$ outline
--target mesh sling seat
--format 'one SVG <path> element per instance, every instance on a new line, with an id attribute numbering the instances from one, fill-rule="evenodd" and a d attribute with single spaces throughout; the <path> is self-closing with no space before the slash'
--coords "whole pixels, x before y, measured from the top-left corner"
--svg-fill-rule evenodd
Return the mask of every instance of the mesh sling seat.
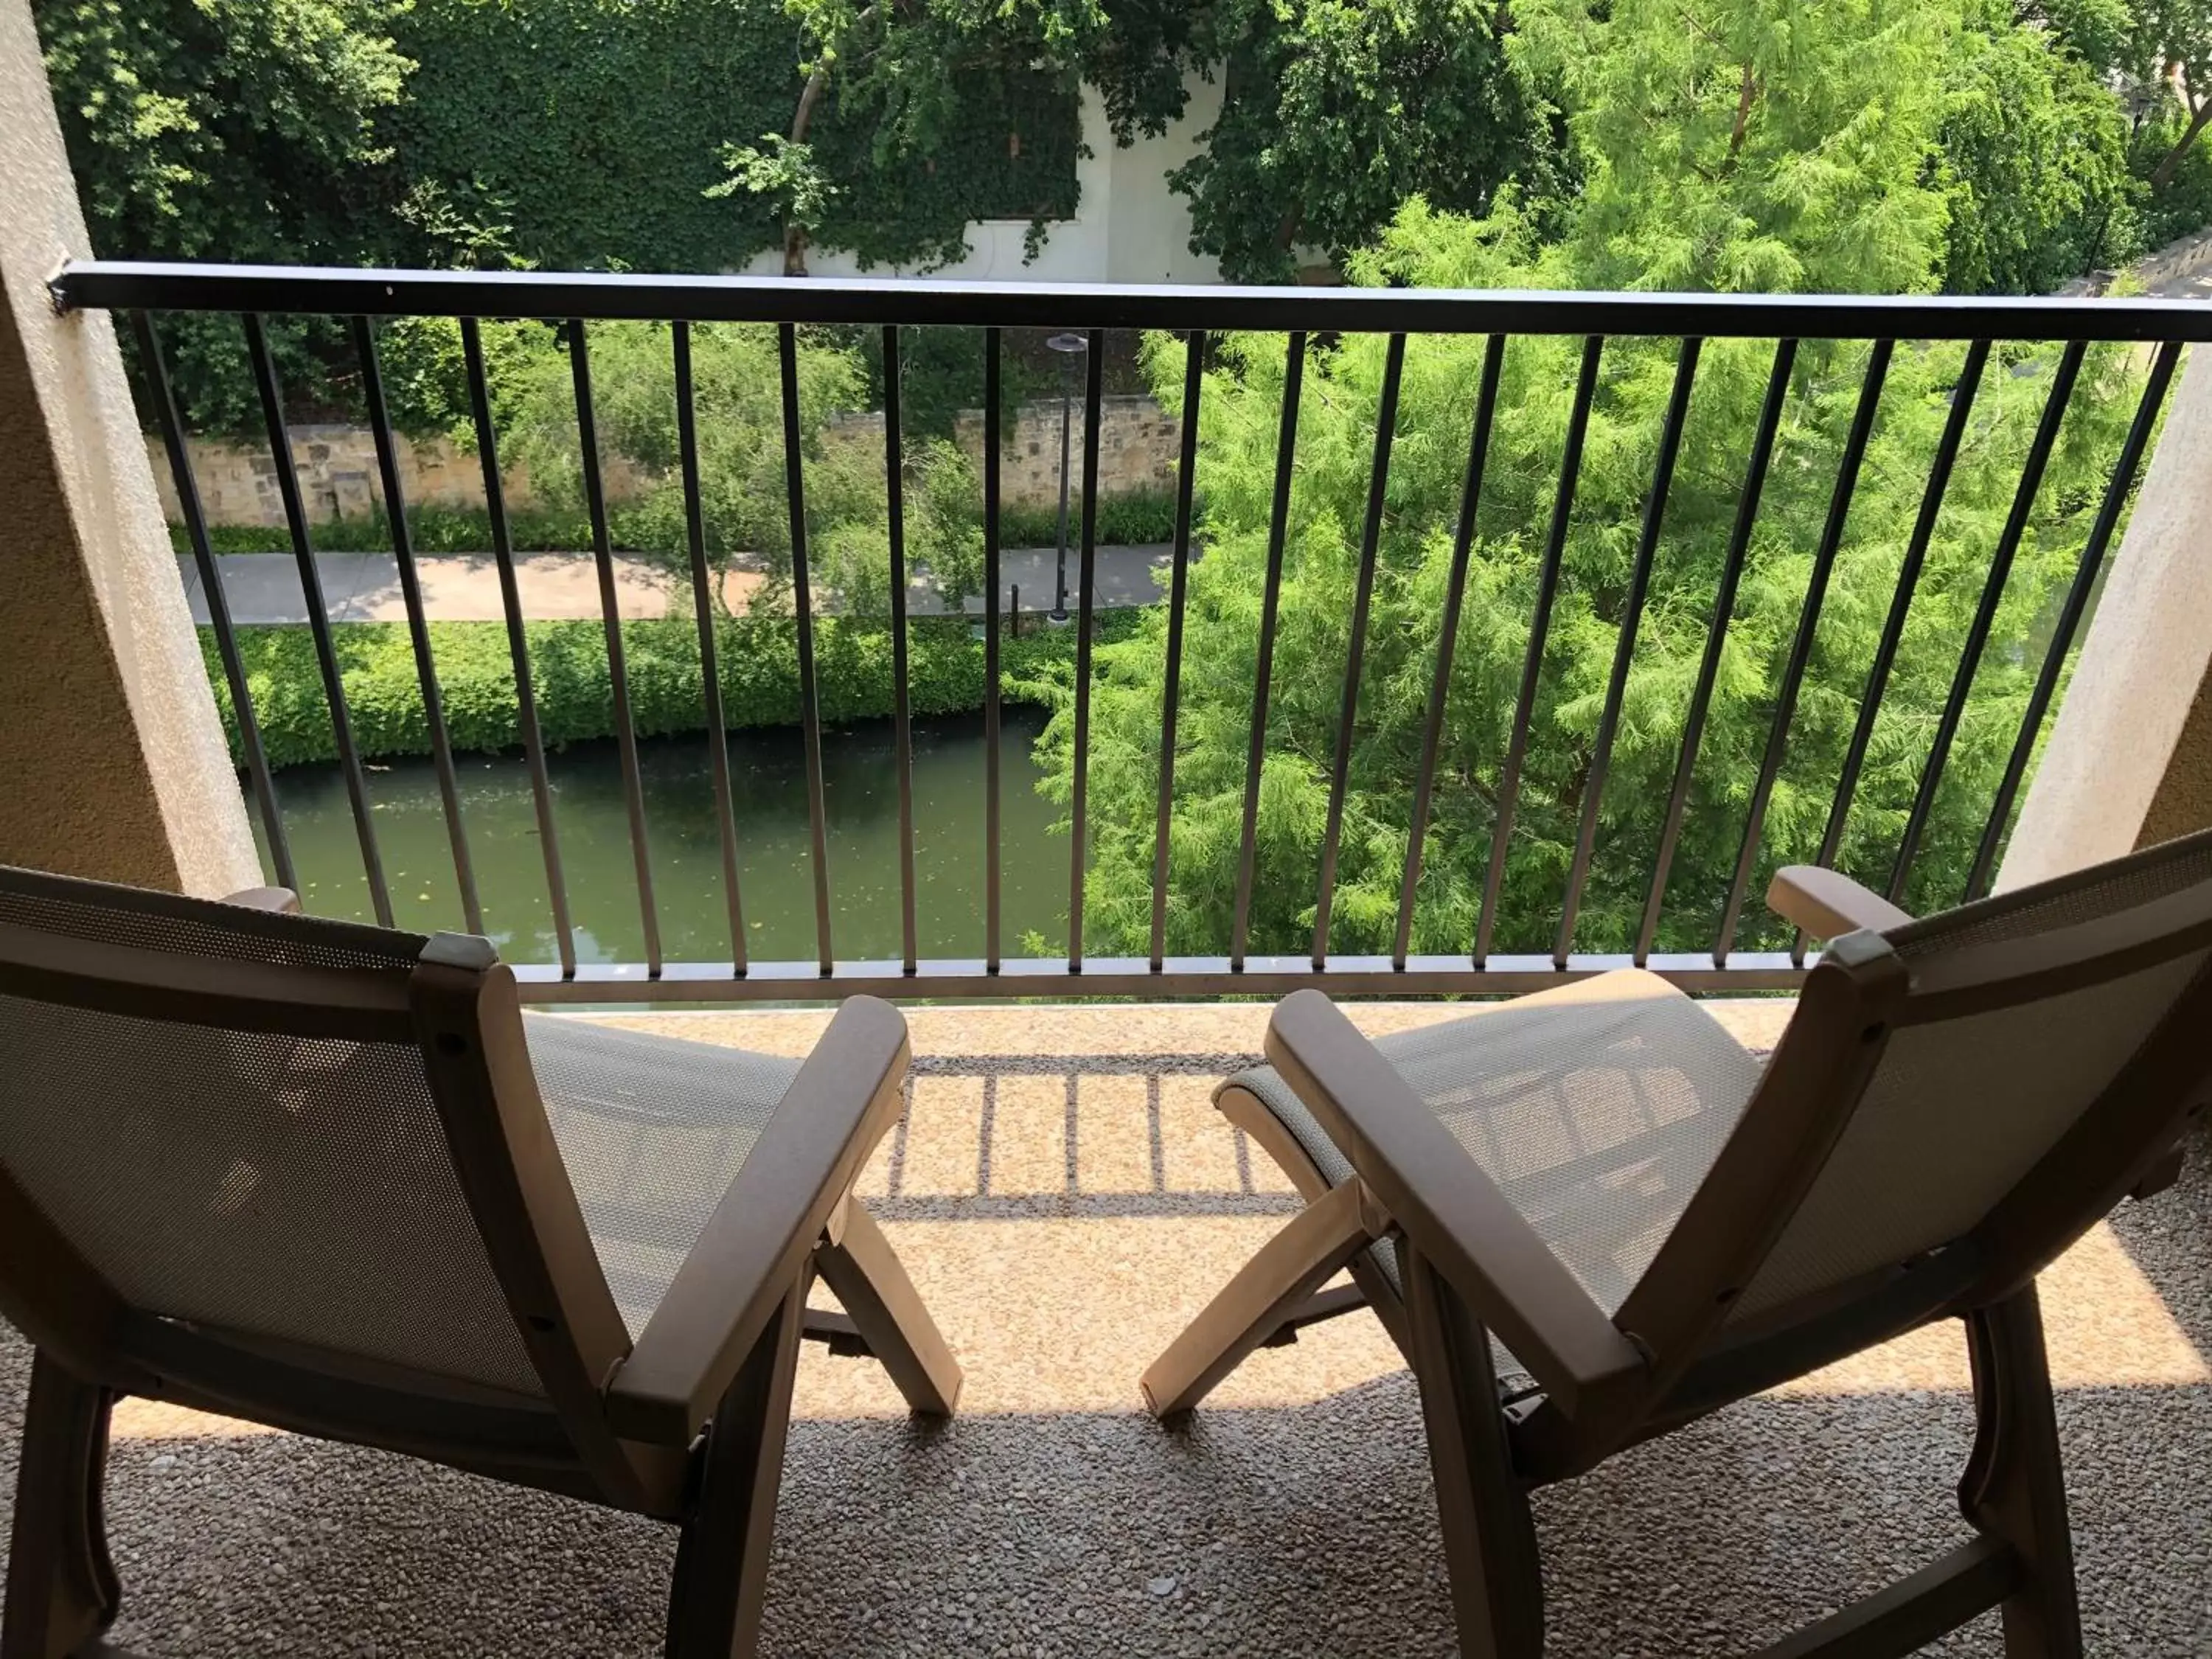
<path id="1" fill-rule="evenodd" d="M 1717 1408 L 1942 1317 L 1965 1322 L 1978 1424 L 1959 1499 L 1974 1536 L 1913 1576 L 1762 1650 L 1767 1659 L 1901 1656 L 1999 1605 L 2011 1659 L 2060 1659 L 2082 1651 L 2054 1411 L 2034 1276 L 2123 1199 L 2170 1182 L 2212 1071 L 2212 831 L 1919 921 L 1832 871 L 1785 868 L 1767 896 L 1779 915 L 1828 942 L 1765 1066 L 1693 1003 L 1652 975 L 1625 969 L 1371 1042 L 1318 992 L 1299 992 L 1276 1007 L 1265 1044 L 1270 1063 L 1222 1084 L 1216 1103 L 1279 1162 L 1308 1200 L 1143 1376 L 1146 1401 L 1163 1418 L 1188 1412 L 1254 1348 L 1355 1306 L 1370 1305 L 1406 1356 L 1419 1388 L 1462 1653 L 1528 1659 L 1544 1651 L 1542 1576 L 1527 1494 Z M 1320 1289 L 1348 1268 L 1346 1291 Z"/>
<path id="2" fill-rule="evenodd" d="M 96 1653 L 120 1593 L 102 1534 L 101 1489 L 109 1414 L 116 1397 L 135 1394 L 420 1458 L 672 1522 L 680 1528 L 665 1650 L 682 1659 L 753 1652 L 800 1337 L 878 1358 L 916 1412 L 950 1413 L 961 1373 L 887 1242 L 850 1188 L 899 1110 L 909 1053 L 902 1017 L 867 998 L 845 1002 L 804 1063 L 532 1015 L 488 941 L 306 919 L 275 889 L 212 902 L 0 867 L 0 1310 L 35 1345 L 0 1639 L 0 1659 Z M 806 1310 L 816 1274 L 838 1294 L 842 1316 Z"/>

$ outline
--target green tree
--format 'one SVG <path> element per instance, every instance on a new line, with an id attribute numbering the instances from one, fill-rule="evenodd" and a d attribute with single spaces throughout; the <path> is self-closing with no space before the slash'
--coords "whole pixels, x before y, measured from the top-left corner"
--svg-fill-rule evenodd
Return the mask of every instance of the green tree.
<path id="1" fill-rule="evenodd" d="M 1371 240 L 1406 198 L 1420 193 L 1440 206 L 1479 213 L 1505 179 L 1520 176 L 1526 193 L 1554 194 L 1559 159 L 1542 97 L 1509 59 L 1501 31 L 1506 9 L 1462 0 L 1213 0 L 1189 7 L 1142 3 L 1110 7 L 1107 28 L 1085 47 L 1083 72 L 1099 87 L 1116 137 L 1159 132 L 1185 108 L 1187 75 L 1222 76 L 1224 109 L 1194 157 L 1169 175 L 1174 188 L 1191 198 L 1194 250 L 1216 255 L 1231 280 L 1284 281 L 1295 274 L 1298 248 L 1316 247 L 1333 258 Z"/>
<path id="2" fill-rule="evenodd" d="M 33 12 L 95 246 L 110 258 L 302 258 L 359 245 L 362 212 L 391 206 L 379 120 L 398 103 L 412 63 L 396 48 L 390 32 L 403 0 L 158 0 L 125 5 L 115 0 L 40 0 Z"/>
<path id="3" fill-rule="evenodd" d="M 2016 20 L 2007 0 L 1967 0 L 1965 21 L 1944 64 L 1945 107 L 1936 177 L 1947 193 L 1951 220 L 1942 263 L 1944 286 L 1949 292 L 2044 294 L 2099 265 L 2133 255 L 2139 235 L 2138 185 L 2130 171 L 2130 137 L 2125 112 L 2099 71 L 2061 33 Z"/>
<path id="4" fill-rule="evenodd" d="M 846 118 L 873 124 L 867 164 L 875 170 L 933 154 L 957 125 L 979 78 L 996 78 L 1009 70 L 1044 66 L 1069 75 L 1069 50 L 1079 37 L 1098 25 L 1094 0 L 785 0 L 784 10 L 799 25 L 806 55 L 787 132 L 765 132 L 756 143 L 727 143 L 720 154 L 729 176 L 705 192 L 711 197 L 750 196 L 770 208 L 781 225 L 785 276 L 806 275 L 805 251 L 842 189 L 833 168 L 811 142 L 814 120 L 833 92 Z"/>
<path id="5" fill-rule="evenodd" d="M 741 558 L 769 576 L 758 603 L 776 610 L 787 603 L 793 571 L 785 472 L 780 354 L 775 329 L 762 325 L 702 323 L 690 330 L 702 518 L 710 558 L 720 569 Z M 889 609 L 888 489 L 881 438 L 871 422 L 839 423 L 866 406 L 868 376 L 861 355 L 828 331 L 803 331 L 796 354 L 805 520 L 815 600 L 853 615 L 883 616 Z M 621 513 L 623 541 L 659 558 L 672 576 L 688 580 L 689 549 L 671 334 L 665 324 L 600 321 L 587 334 L 601 468 L 626 467 L 641 488 Z M 488 342 L 503 464 L 526 473 L 543 505 L 577 514 L 587 500 L 568 344 L 538 325 L 495 325 Z M 981 587 L 980 481 L 968 457 L 944 438 L 926 438 L 904 447 L 902 475 L 906 556 L 954 600 Z M 408 396 L 444 397 L 416 392 L 419 345 L 403 344 L 397 384 Z M 451 323 L 419 325 L 440 342 L 430 356 L 441 362 Z M 441 368 L 428 377 L 436 389 L 447 383 Z"/>
<path id="6" fill-rule="evenodd" d="M 1768 0 L 1615 1 L 1607 15 L 1526 13 L 1529 45 L 1568 74 L 1587 189 L 1577 219 L 1555 243 L 1510 199 L 1481 220 L 1410 204 L 1351 270 L 1358 283 L 1430 287 L 1927 288 L 1936 279 L 1949 222 L 1936 154 L 1947 100 L 1925 74 L 1954 38 L 1944 16 L 1882 0 L 1810 11 Z M 1259 805 L 1250 949 L 1292 952 L 1310 945 L 1383 361 L 1382 340 L 1353 336 L 1310 350 L 1305 371 Z M 1507 346 L 1457 630 L 1411 946 L 1463 954 L 1474 942 L 1582 343 L 1523 336 Z M 1549 952 L 1588 792 L 1680 343 L 1632 337 L 1607 340 L 1535 698 L 1493 933 L 1496 951 Z M 1190 578 L 1170 837 L 1168 949 L 1218 953 L 1230 938 L 1284 360 L 1279 337 L 1229 336 L 1205 380 L 1198 462 L 1206 552 Z M 1413 787 L 1452 560 L 1482 339 L 1415 336 L 1407 349 L 1334 891 L 1331 948 L 1364 953 L 1392 946 Z M 1704 343 L 1603 785 L 1574 948 L 1620 951 L 1635 943 L 1774 349 L 1771 341 Z M 1673 863 L 1660 950 L 1711 947 L 1870 355 L 1866 344 L 1806 341 L 1796 356 L 1776 451 L 1730 617 Z M 1816 854 L 1941 430 L 1960 396 L 1964 347 L 1901 343 L 1891 362 L 1759 844 L 1759 872 Z M 2057 363 L 2051 349 L 2003 349 L 1984 374 L 1838 850 L 1842 868 L 1884 881 Z M 2037 667 L 2036 623 L 2075 565 L 2141 368 L 2117 349 L 2088 357 L 2012 571 L 1912 874 L 1915 904 L 1956 899 Z M 1148 943 L 1165 618 L 1102 652 L 1091 708 L 1086 948 L 1127 953 Z M 1072 732 L 1064 702 L 1044 740 L 1052 788 L 1067 797 Z M 1736 943 L 1771 945 L 1788 937 L 1753 906 Z M 1180 376 L 1180 349 L 1154 343 L 1162 390 Z"/>
<path id="7" fill-rule="evenodd" d="M 1931 284 L 1947 210 L 1924 166 L 1935 149 L 1942 99 L 1940 69 L 1956 19 L 1940 7 L 1895 0 L 1845 0 L 1816 8 L 1775 5 L 1771 0 L 1623 0 L 1609 6 L 1576 0 L 1535 0 L 1520 9 L 1519 58 L 1564 85 L 1586 185 L 1573 228 L 1553 262 L 1560 286 L 1735 290 L 1909 292 Z"/>
<path id="8" fill-rule="evenodd" d="M 2140 87 L 2163 88 L 2178 108 L 2178 131 L 2169 128 L 2171 143 L 2148 177 L 2154 192 L 2166 187 L 2212 119 L 2212 6 L 2204 0 L 2134 0 L 2132 33 L 2118 67 L 2131 73 Z"/>
<path id="9" fill-rule="evenodd" d="M 2145 185 L 2141 241 L 2154 245 L 2201 228 L 2212 216 L 2212 168 L 2206 167 L 2199 141 L 2212 119 L 2212 4 L 2206 0 L 2045 0 L 2029 9 L 2034 18 L 2068 42 L 2103 82 L 2118 90 L 2131 122 L 2131 166 Z M 2106 256 L 2112 263 L 2136 251 L 2130 246 Z"/>
<path id="10" fill-rule="evenodd" d="M 383 263 L 406 245 L 402 198 L 382 131 L 413 66 L 390 36 L 401 0 L 38 0 L 33 12 L 94 250 L 108 258 Z M 185 316 L 166 322 L 170 359 L 188 419 L 219 429 L 254 429 L 259 420 L 234 319 Z M 336 325 L 281 318 L 270 325 L 271 348 L 287 384 L 319 380 L 320 362 L 343 349 Z"/>

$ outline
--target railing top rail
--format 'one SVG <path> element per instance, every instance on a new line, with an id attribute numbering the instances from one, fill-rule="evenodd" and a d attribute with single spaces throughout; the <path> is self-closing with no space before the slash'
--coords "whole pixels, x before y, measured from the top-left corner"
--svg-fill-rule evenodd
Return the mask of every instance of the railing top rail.
<path id="1" fill-rule="evenodd" d="M 524 272 L 432 271 L 91 260 L 70 262 L 49 283 L 62 310 L 93 308 L 281 313 L 619 319 L 817 324 L 896 324 L 1055 327 L 1685 337 L 2201 342 L 2212 340 L 2212 306 L 2176 300 L 1652 293 L 982 283 L 945 280 Z"/>

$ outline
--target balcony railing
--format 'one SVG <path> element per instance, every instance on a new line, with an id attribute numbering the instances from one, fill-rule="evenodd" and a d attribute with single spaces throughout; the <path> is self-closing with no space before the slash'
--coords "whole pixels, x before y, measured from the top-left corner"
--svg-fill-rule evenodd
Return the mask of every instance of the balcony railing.
<path id="1" fill-rule="evenodd" d="M 1903 892 L 2086 352 L 2093 343 L 2142 347 L 2148 372 L 2050 635 L 1972 862 L 1966 897 L 1987 890 L 2017 799 L 2185 344 L 2212 338 L 2212 307 L 2157 301 L 1070 286 L 537 274 L 427 273 L 102 263 L 72 264 L 52 284 L 58 305 L 127 313 L 149 375 L 240 732 L 250 787 L 278 880 L 297 884 L 235 635 L 166 375 L 156 318 L 161 313 L 233 313 L 241 319 L 371 896 L 382 918 L 392 913 L 262 317 L 269 313 L 349 319 L 384 491 L 465 921 L 483 927 L 370 319 L 416 316 L 458 319 L 559 962 L 516 966 L 526 995 L 542 1001 L 799 1000 L 859 992 L 929 997 L 1278 994 L 1312 985 L 1342 994 L 1521 992 L 1635 962 L 1694 990 L 1788 988 L 1802 978 L 1802 942 L 1793 951 L 1735 949 L 1761 838 L 1878 404 L 1898 341 L 1966 343 L 1963 367 L 1859 706 L 1819 856 L 1834 860 L 1945 493 L 1992 348 L 2012 341 L 2059 348 L 2056 372 L 1936 723 L 1888 886 Z M 729 915 L 727 961 L 665 959 L 595 436 L 589 362 L 574 348 L 574 392 L 645 951 L 642 963 L 580 963 L 538 718 L 477 318 L 670 323 L 704 715 Z M 983 330 L 984 914 L 977 920 L 973 956 L 933 959 L 918 954 L 901 476 L 896 404 L 886 421 L 903 951 L 900 960 L 842 961 L 836 953 L 805 508 L 796 329 L 810 325 L 881 326 L 894 363 L 901 325 L 957 325 Z M 776 326 L 817 950 L 811 960 L 750 959 L 738 892 L 738 839 L 699 481 L 690 325 L 740 321 Z M 1087 331 L 1090 348 L 1073 708 L 1068 933 L 1064 956 L 1010 956 L 1001 938 L 999 738 L 1001 331 L 1017 328 Z M 1213 331 L 1279 331 L 1291 340 L 1259 635 L 1233 919 L 1219 955 L 1170 957 L 1164 951 L 1197 419 L 1205 339 Z M 1187 340 L 1180 463 L 1165 648 L 1150 953 L 1085 959 L 1086 788 L 1090 780 L 1096 501 L 1103 331 L 1155 329 Z M 1308 337 L 1374 334 L 1389 338 L 1310 951 L 1248 953 L 1255 853 L 1303 348 Z M 1362 647 L 1389 469 L 1390 434 L 1408 335 L 1487 336 L 1467 480 L 1413 788 L 1407 855 L 1390 954 L 1346 957 L 1328 949 L 1349 760 L 1356 739 Z M 1408 950 L 1478 497 L 1508 337 L 1555 335 L 1583 341 L 1476 925 L 1463 954 Z M 1522 766 L 1606 340 L 1613 334 L 1681 341 L 1571 860 L 1559 890 L 1556 948 L 1525 956 L 1492 951 Z M 1701 345 L 1714 338 L 1774 341 L 1773 356 L 1632 951 L 1607 956 L 1574 951 L 1577 915 L 1596 855 L 1600 806 Z M 1718 930 L 1710 951 L 1654 950 L 1734 602 L 1801 343 L 1870 343 L 1863 380 L 1778 689 Z"/>

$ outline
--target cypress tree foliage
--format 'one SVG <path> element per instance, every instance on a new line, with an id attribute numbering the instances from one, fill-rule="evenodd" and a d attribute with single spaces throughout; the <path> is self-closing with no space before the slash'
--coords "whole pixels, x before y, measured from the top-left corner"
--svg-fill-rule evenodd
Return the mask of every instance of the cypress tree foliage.
<path id="1" fill-rule="evenodd" d="M 1431 287 L 1923 291 L 1937 283 L 1950 223 L 1946 182 L 1929 167 L 1947 112 L 1938 66 L 1956 41 L 1940 9 L 1885 0 L 1804 8 L 1765 0 L 1617 0 L 1601 14 L 1572 4 L 1522 8 L 1525 50 L 1565 78 L 1584 193 L 1558 240 L 1510 196 L 1481 219 L 1410 203 L 1351 267 L 1355 282 Z M 1204 387 L 1196 480 L 1206 506 L 1184 641 L 1166 945 L 1170 952 L 1218 953 L 1230 935 L 1285 349 L 1277 336 L 1223 339 Z M 1262 775 L 1251 950 L 1295 952 L 1309 946 L 1385 349 L 1379 337 L 1312 346 L 1305 373 Z M 1331 948 L 1356 954 L 1390 949 L 1484 341 L 1427 337 L 1407 349 L 1334 902 Z M 1523 337 L 1507 348 L 1448 696 L 1411 946 L 1462 954 L 1472 947 L 1582 342 Z M 1552 950 L 1680 346 L 1670 339 L 1607 340 L 1541 670 L 1493 937 L 1500 953 Z M 1704 344 L 1598 811 L 1595 853 L 1573 941 L 1579 951 L 1621 951 L 1634 945 L 1775 343 L 1716 339 Z M 1867 367 L 1869 343 L 1805 342 L 1799 350 L 1694 769 L 1658 949 L 1712 945 Z M 1743 948 L 1787 940 L 1754 901 L 1772 866 L 1816 854 L 1966 349 L 1907 340 L 1890 363 L 1761 836 Z M 1838 848 L 1841 868 L 1883 885 L 2058 361 L 2055 348 L 1998 348 L 1983 377 Z M 2010 574 L 1905 897 L 1916 908 L 1956 902 L 2040 657 L 2044 616 L 2075 567 L 2142 374 L 2139 356 L 2091 350 Z M 1091 709 L 1086 949 L 1139 953 L 1148 943 L 1165 618 L 1103 653 Z M 1067 798 L 1072 731 L 1064 703 L 1045 738 L 1049 789 Z M 1153 344 L 1163 395 L 1180 382 L 1181 343 Z"/>

